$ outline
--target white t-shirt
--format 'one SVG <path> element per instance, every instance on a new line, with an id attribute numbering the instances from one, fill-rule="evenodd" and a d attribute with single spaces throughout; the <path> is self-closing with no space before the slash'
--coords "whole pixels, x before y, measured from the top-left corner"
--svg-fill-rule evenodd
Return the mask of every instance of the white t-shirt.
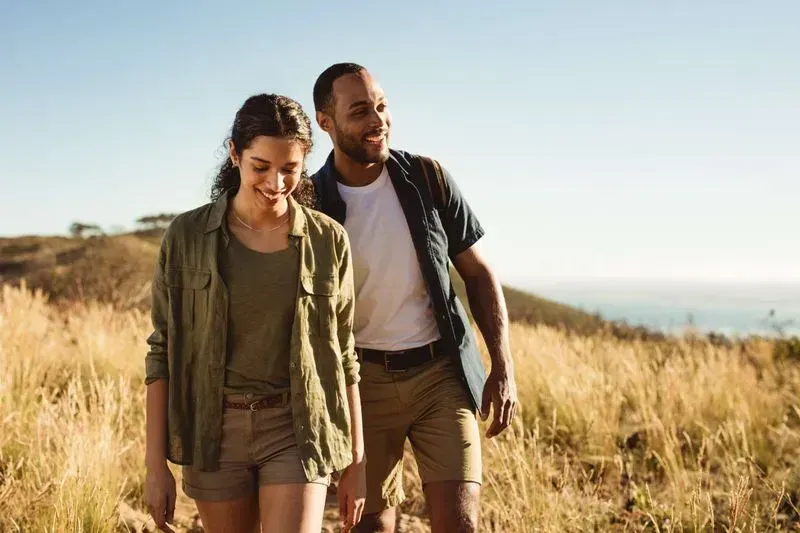
<path id="1" fill-rule="evenodd" d="M 380 175 L 372 184 L 360 187 L 351 187 L 338 183 L 338 190 L 347 207 L 344 227 L 348 233 L 352 251 L 356 297 L 354 331 L 356 347 L 392 351 L 414 348 L 438 340 L 440 336 L 427 286 L 424 280 L 405 216 L 385 165 Z"/>

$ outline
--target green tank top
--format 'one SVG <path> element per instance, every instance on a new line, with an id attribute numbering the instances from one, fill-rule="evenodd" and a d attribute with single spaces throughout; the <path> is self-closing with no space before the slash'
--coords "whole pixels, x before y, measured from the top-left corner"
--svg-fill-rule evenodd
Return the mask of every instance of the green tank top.
<path id="1" fill-rule="evenodd" d="M 232 234 L 221 261 L 221 273 L 229 292 L 229 322 L 224 393 L 248 393 L 269 395 L 288 391 L 290 386 L 289 361 L 291 332 L 294 318 L 299 272 L 299 251 L 291 240 L 287 249 L 269 253 L 261 253 L 248 248 Z"/>

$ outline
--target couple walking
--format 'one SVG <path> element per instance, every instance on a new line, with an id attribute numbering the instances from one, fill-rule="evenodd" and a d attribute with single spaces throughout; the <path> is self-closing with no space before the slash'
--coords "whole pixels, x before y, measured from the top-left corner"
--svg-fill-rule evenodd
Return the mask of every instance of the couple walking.
<path id="1" fill-rule="evenodd" d="M 228 142 L 229 155 L 215 178 L 210 203 L 176 217 L 164 236 L 155 269 L 152 294 L 152 329 L 146 358 L 147 424 L 145 501 L 159 529 L 170 530 L 177 490 L 166 461 L 182 465 L 183 491 L 194 500 L 207 532 L 320 532 L 330 476 L 337 475 L 340 513 L 344 529 L 365 532 L 394 531 L 395 506 L 403 501 L 403 451 L 408 438 L 420 471 L 434 533 L 477 530 L 482 467 L 477 413 L 490 421 L 486 436 L 495 436 L 510 424 L 517 406 L 505 306 L 500 286 L 476 245 L 485 232 L 448 172 L 434 160 L 389 148 L 391 117 L 385 93 L 365 68 L 346 62 L 331 66 L 320 75 L 313 89 L 316 120 L 334 145 L 325 165 L 309 179 L 304 164 L 312 143 L 311 122 L 297 102 L 282 95 L 252 95 L 237 112 Z M 465 280 L 470 305 L 491 357 L 491 371 L 486 374 L 470 324 L 449 280 L 450 262 Z"/>

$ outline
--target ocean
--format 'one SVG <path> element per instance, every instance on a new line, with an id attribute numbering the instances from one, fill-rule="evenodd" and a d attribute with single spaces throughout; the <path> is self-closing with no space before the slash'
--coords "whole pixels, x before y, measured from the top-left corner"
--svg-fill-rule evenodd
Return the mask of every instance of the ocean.
<path id="1" fill-rule="evenodd" d="M 704 332 L 716 332 L 732 336 L 755 334 L 775 335 L 779 334 L 800 335 L 800 284 L 758 283 L 742 284 L 724 283 L 636 282 L 553 282 L 526 284 L 525 289 L 542 296 L 592 312 L 598 312 L 604 319 L 623 320 L 633 325 L 641 325 L 667 332 L 679 332 L 690 326 Z"/>

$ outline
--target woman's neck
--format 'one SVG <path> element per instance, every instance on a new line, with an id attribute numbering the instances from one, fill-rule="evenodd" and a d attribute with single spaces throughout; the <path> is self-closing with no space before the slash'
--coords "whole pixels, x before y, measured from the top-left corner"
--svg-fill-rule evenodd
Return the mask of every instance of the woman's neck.
<path id="1" fill-rule="evenodd" d="M 258 200 L 244 193 L 240 190 L 233 198 L 231 208 L 234 216 L 239 218 L 246 225 L 256 229 L 262 229 L 265 227 L 270 227 L 281 222 L 288 213 L 288 200 L 284 200 L 269 208 L 265 209 L 258 205 Z"/>

